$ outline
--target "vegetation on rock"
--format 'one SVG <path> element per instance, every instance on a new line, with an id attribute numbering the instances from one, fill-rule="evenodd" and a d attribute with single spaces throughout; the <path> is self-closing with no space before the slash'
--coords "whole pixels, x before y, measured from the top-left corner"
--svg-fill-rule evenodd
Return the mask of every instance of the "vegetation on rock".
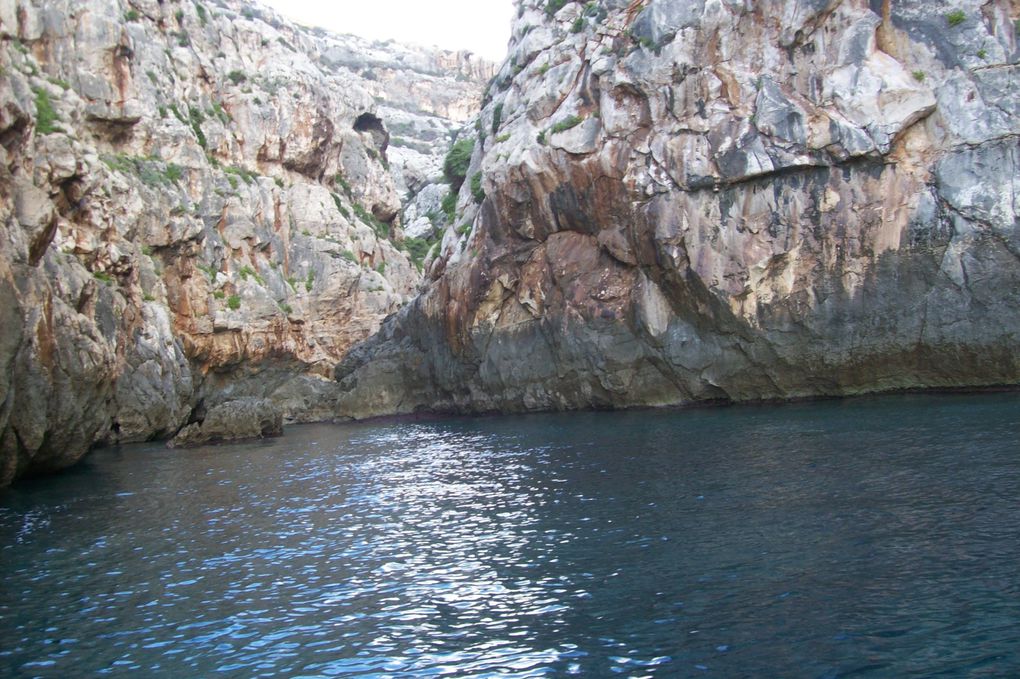
<path id="1" fill-rule="evenodd" d="M 444 176 L 455 192 L 459 190 L 465 179 L 474 148 L 475 140 L 471 138 L 462 138 L 455 142 L 448 153 L 443 163 Z"/>
<path id="2" fill-rule="evenodd" d="M 58 118 L 48 93 L 42 87 L 35 90 L 36 97 L 35 102 L 37 115 L 36 120 L 36 132 L 42 135 L 63 131 L 56 123 Z"/>

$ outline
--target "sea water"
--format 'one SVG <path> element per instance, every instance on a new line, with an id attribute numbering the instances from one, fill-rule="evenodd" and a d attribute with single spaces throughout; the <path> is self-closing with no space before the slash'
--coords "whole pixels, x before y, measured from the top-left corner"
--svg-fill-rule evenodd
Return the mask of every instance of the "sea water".
<path id="1" fill-rule="evenodd" d="M 1020 671 L 1020 394 L 899 396 L 775 406 L 462 418 L 412 422 L 290 426 L 282 439 L 175 451 L 153 444 L 98 450 L 63 475 L 27 481 L 0 493 L 0 675 L 57 677 L 127 673 L 181 677 L 240 676 L 681 676 L 1016 676 Z"/>

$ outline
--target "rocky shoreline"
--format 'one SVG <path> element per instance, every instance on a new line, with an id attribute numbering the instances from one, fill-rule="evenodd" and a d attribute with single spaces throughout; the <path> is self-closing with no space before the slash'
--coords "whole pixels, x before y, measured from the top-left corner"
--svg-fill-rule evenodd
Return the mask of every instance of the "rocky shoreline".
<path id="1" fill-rule="evenodd" d="M 0 483 L 66 467 L 94 446 L 173 437 L 187 427 L 197 442 L 216 429 L 265 434 L 263 410 L 294 422 L 466 413 L 677 406 L 721 402 L 767 402 L 897 391 L 1006 387 L 1020 383 L 1020 56 L 1016 2 L 803 0 L 783 3 L 521 0 L 506 60 L 498 68 L 469 55 L 408 48 L 293 26 L 270 11 L 234 1 L 107 3 L 0 1 L 0 328 Z M 200 421 L 230 403 L 251 404 L 252 428 Z"/>

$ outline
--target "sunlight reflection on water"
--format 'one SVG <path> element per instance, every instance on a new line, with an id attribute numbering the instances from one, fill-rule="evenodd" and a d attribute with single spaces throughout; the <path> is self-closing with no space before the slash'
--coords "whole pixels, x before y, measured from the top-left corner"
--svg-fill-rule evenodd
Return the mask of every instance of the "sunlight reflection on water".
<path id="1" fill-rule="evenodd" d="M 24 677 L 129 670 L 201 677 L 214 672 L 240 676 L 536 676 L 563 675 L 685 676 L 705 672 L 831 676 L 857 671 L 883 676 L 938 671 L 1008 673 L 1020 667 L 1020 455 L 1017 448 L 1020 396 L 910 397 L 765 408 L 465 419 L 407 424 L 291 427 L 284 439 L 182 452 L 151 445 L 99 451 L 66 476 L 25 484 L 0 495 L 0 551 L 5 577 L 0 596 L 0 662 Z"/>

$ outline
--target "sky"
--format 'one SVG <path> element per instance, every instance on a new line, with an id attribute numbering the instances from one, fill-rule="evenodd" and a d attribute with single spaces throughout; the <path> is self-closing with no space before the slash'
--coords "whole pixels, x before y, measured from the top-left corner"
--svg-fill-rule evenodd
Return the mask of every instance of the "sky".
<path id="1" fill-rule="evenodd" d="M 308 26 L 317 26 L 337 32 L 356 34 L 371 39 L 393 39 L 397 41 L 452 50 L 467 49 L 491 61 L 501 61 L 505 55 L 513 8 L 510 0 L 260 0 L 293 21 Z"/>

